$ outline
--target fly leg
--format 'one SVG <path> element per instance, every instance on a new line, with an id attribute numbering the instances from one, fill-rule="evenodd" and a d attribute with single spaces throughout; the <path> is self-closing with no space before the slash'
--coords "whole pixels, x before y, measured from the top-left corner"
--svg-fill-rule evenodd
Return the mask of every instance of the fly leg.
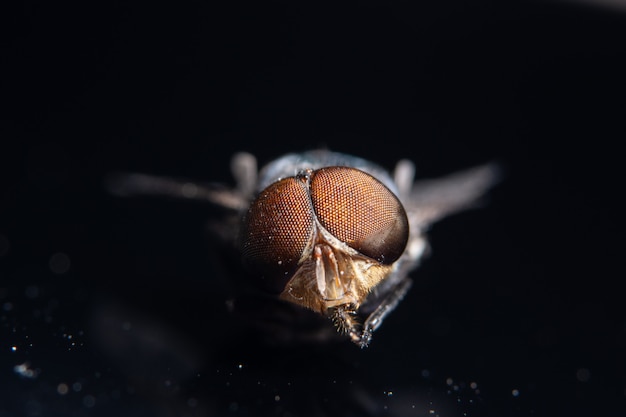
<path id="1" fill-rule="evenodd" d="M 371 313 L 364 323 L 362 331 L 357 341 L 353 340 L 353 342 L 363 348 L 368 346 L 372 338 L 372 334 L 382 323 L 385 317 L 393 311 L 406 294 L 412 285 L 412 280 L 408 278 L 405 278 L 398 283 L 382 301 L 378 307 Z"/>
<path id="2" fill-rule="evenodd" d="M 356 310 L 350 305 L 342 305 L 331 308 L 330 316 L 338 331 L 348 335 L 351 341 L 363 349 L 368 346 L 371 340 L 373 332 L 381 325 L 383 321 L 396 307 L 406 294 L 412 285 L 412 280 L 407 277 L 396 284 L 373 312 L 368 316 L 362 326 L 356 318 Z"/>

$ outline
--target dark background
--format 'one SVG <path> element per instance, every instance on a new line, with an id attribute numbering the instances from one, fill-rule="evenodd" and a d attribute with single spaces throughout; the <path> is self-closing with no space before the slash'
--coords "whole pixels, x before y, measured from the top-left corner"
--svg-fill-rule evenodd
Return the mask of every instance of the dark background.
<path id="1" fill-rule="evenodd" d="M 618 8 L 587 7 L 566 2 L 367 2 L 310 6 L 294 2 L 212 4 L 208 2 L 22 2 L 0 9 L 0 170 L 0 416 L 185 416 L 223 415 L 622 416 L 626 413 L 626 317 L 624 306 L 623 229 L 618 227 L 618 199 L 623 190 L 623 151 L 617 144 L 625 138 L 626 11 Z M 431 230 L 433 254 L 415 274 L 413 290 L 363 352 L 349 343 L 318 347 L 267 348 L 229 327 L 222 287 L 229 266 L 209 241 L 204 224 L 216 211 L 198 204 L 155 199 L 115 199 L 101 185 L 107 172 L 123 170 L 230 183 L 229 158 L 235 151 L 252 151 L 262 163 L 282 154 L 322 146 L 368 158 L 390 169 L 400 157 L 416 161 L 419 177 L 433 177 L 496 159 L 505 167 L 506 179 L 491 193 L 487 207 L 446 219 Z"/>

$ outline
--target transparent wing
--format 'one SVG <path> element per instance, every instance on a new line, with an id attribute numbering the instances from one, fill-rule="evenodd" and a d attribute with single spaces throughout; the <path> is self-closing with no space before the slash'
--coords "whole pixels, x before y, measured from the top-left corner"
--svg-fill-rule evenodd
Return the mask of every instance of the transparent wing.
<path id="1" fill-rule="evenodd" d="M 394 174 L 394 179 L 399 189 L 400 197 L 405 205 L 410 224 L 410 237 L 404 255 L 396 262 L 394 270 L 387 279 L 374 289 L 366 301 L 361 307 L 361 312 L 367 314 L 360 337 L 353 341 L 363 347 L 368 345 L 375 330 L 381 325 L 383 320 L 392 312 L 408 291 L 412 284 L 409 274 L 418 266 L 421 260 L 428 252 L 428 243 L 425 232 L 433 223 L 449 215 L 477 205 L 483 195 L 501 179 L 500 167 L 494 163 L 476 167 L 441 178 L 430 180 L 424 180 L 413 183 L 414 165 L 408 161 L 399 161 Z"/>
<path id="2" fill-rule="evenodd" d="M 257 166 L 256 159 L 253 155 L 241 152 L 234 155 L 231 161 L 231 170 L 237 184 L 236 188 L 230 188 L 218 183 L 199 184 L 193 181 L 136 173 L 120 172 L 109 174 L 104 180 L 105 187 L 111 194 L 124 197 L 147 195 L 208 202 L 226 209 L 237 211 L 246 209 L 252 196 L 257 179 Z"/>
<path id="3" fill-rule="evenodd" d="M 156 196 L 181 199 L 203 201 L 231 210 L 240 210 L 246 207 L 248 200 L 237 191 L 216 183 L 200 184 L 190 181 L 136 173 L 118 172 L 109 174 L 105 180 L 105 186 L 108 192 L 114 195 L 123 197 L 138 196 Z"/>
<path id="4" fill-rule="evenodd" d="M 501 180 L 501 170 L 499 165 L 495 163 L 490 163 L 452 174 L 441 178 L 429 180 L 420 180 L 413 185 L 405 202 L 406 208 L 411 219 L 411 226 L 416 227 L 420 230 L 425 230 L 433 223 L 445 217 L 460 211 L 477 206 L 482 196 L 491 188 Z"/>

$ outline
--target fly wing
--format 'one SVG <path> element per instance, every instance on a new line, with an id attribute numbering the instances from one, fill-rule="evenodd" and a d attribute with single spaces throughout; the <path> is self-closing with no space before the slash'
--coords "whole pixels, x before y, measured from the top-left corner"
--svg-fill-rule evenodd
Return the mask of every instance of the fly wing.
<path id="1" fill-rule="evenodd" d="M 190 181 L 136 173 L 117 172 L 109 174 L 105 180 L 105 187 L 111 194 L 123 197 L 140 196 L 153 196 L 191 200 L 207 202 L 225 209 L 239 211 L 247 207 L 248 199 L 243 196 L 235 190 L 216 183 L 200 184 Z"/>
<path id="2" fill-rule="evenodd" d="M 249 205 L 249 198 L 241 193 L 240 189 L 236 188 L 232 189 L 217 183 L 200 184 L 195 182 L 178 179 L 135 173 L 118 172 L 109 174 L 105 179 L 104 186 L 109 193 L 122 197 L 139 197 L 143 196 L 171 198 L 206 203 L 225 211 L 222 215 L 208 221 L 207 226 L 210 232 L 222 242 L 231 247 L 236 247 L 241 213 Z"/>
<path id="3" fill-rule="evenodd" d="M 436 179 L 419 181 L 414 184 L 405 203 L 408 215 L 410 216 L 411 226 L 423 231 L 435 222 L 454 213 L 477 206 L 482 196 L 501 179 L 501 167 L 495 163 L 489 163 Z"/>
<path id="4" fill-rule="evenodd" d="M 414 168 L 411 162 L 401 161 L 396 170 L 395 179 L 410 222 L 410 235 L 406 250 L 400 259 L 396 262 L 390 275 L 375 288 L 361 307 L 360 312 L 369 314 L 389 295 L 410 284 L 409 274 L 418 267 L 421 261 L 429 252 L 429 246 L 426 233 L 427 229 L 435 222 L 445 217 L 466 209 L 478 206 L 483 195 L 501 179 L 501 168 L 495 163 L 490 163 L 436 179 L 412 182 Z"/>
<path id="5" fill-rule="evenodd" d="M 230 188 L 218 183 L 201 184 L 191 181 L 138 173 L 118 172 L 107 175 L 104 182 L 105 187 L 109 193 L 122 197 L 139 196 L 157 196 L 206 202 L 225 209 L 237 212 L 241 212 L 248 207 L 257 179 L 257 164 L 256 159 L 253 155 L 243 152 L 234 155 L 231 160 L 231 171 L 237 184 L 235 188 Z"/>

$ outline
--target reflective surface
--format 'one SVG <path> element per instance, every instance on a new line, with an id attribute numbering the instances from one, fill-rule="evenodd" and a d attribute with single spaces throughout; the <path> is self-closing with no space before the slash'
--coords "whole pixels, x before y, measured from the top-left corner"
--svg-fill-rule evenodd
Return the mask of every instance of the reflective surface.
<path id="1" fill-rule="evenodd" d="M 0 13 L 3 57 L 0 171 L 0 416 L 209 416 L 214 415 L 621 416 L 625 415 L 623 274 L 620 197 L 623 153 L 615 146 L 623 139 L 623 61 L 624 17 L 618 14 L 554 3 L 414 3 L 338 5 L 331 10 L 304 9 L 281 2 L 238 8 L 205 4 L 111 3 L 107 5 L 5 2 Z M 433 251 L 413 276 L 414 286 L 365 351 L 347 342 L 312 348 L 303 339 L 310 328 L 282 334 L 298 347 L 277 349 L 246 327 L 247 320 L 224 320 L 232 307 L 231 259 L 214 246 L 205 225 L 220 212 L 201 204 L 149 199 L 120 199 L 107 194 L 101 184 L 106 174 L 119 169 L 230 184 L 230 155 L 244 149 L 267 163 L 279 153 L 323 147 L 367 158 L 389 169 L 402 157 L 416 161 L 418 178 L 434 178 L 497 158 L 506 166 L 506 178 L 482 208 L 443 220 L 429 231 Z M 256 293 L 243 305 L 260 318 Z M 286 311 L 275 319 L 289 321 L 293 311 Z"/>
<path id="2" fill-rule="evenodd" d="M 414 164 L 407 159 L 399 160 L 391 176 L 373 163 L 354 156 L 321 149 L 277 157 L 262 168 L 258 175 L 256 157 L 240 151 L 232 157 L 231 168 L 237 183 L 234 188 L 218 183 L 203 185 L 194 182 L 144 174 L 119 172 L 107 175 L 105 186 L 112 195 L 129 197 L 148 196 L 192 200 L 212 205 L 226 212 L 222 218 L 212 220 L 213 240 L 234 254 L 235 261 L 228 267 L 227 281 L 268 292 L 257 295 L 258 301 L 266 300 L 268 305 L 259 309 L 274 311 L 285 309 L 284 302 L 308 309 L 332 320 L 339 333 L 363 348 L 369 345 L 373 333 L 402 300 L 413 283 L 408 275 L 419 265 L 428 249 L 427 230 L 437 221 L 473 206 L 501 179 L 500 168 L 494 162 L 433 180 L 414 182 Z M 233 293 L 230 311 L 236 317 L 249 289 Z M 266 337 L 292 333 L 294 327 L 302 327 L 295 311 L 292 324 L 266 333 Z M 265 327 L 268 321 L 251 316 L 247 320 Z M 329 336 L 316 336 L 312 330 L 310 338 L 323 343 Z M 395 192 L 386 187 L 381 181 L 387 182 Z M 240 261 L 247 273 L 239 270 Z M 268 184 L 264 189 L 257 183 Z"/>

